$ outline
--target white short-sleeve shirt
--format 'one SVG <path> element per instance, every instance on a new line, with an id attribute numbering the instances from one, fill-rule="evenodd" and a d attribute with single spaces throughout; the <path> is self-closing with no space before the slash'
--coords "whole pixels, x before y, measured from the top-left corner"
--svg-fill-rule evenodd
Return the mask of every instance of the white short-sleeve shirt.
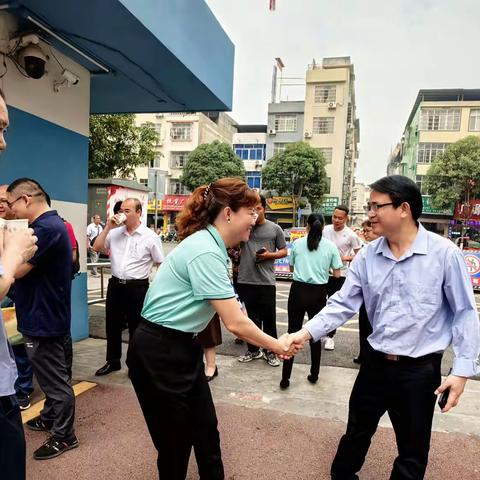
<path id="1" fill-rule="evenodd" d="M 324 227 L 323 236 L 334 243 L 337 247 L 341 256 L 349 256 L 354 254 L 354 251 L 361 248 L 362 244 L 358 236 L 350 228 L 346 226 L 340 231 L 335 231 L 333 225 L 328 225 Z M 346 276 L 348 266 L 348 262 L 343 262 L 344 266 L 341 271 L 341 276 Z"/>
<path id="2" fill-rule="evenodd" d="M 126 226 L 116 228 L 109 231 L 105 243 L 105 248 L 110 250 L 110 255 L 112 275 L 120 279 L 128 280 L 137 279 L 147 279 L 151 271 L 153 264 L 161 264 L 164 260 L 163 250 L 160 238 L 150 229 L 142 224 L 131 234 L 129 234 Z"/>

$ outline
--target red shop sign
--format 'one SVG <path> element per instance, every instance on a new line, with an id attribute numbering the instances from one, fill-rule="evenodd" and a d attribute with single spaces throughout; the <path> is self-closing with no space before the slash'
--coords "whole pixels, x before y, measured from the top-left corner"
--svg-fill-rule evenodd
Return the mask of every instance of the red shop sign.
<path id="1" fill-rule="evenodd" d="M 189 197 L 189 195 L 166 195 L 162 205 L 164 211 L 181 211 L 185 205 L 186 201 Z"/>

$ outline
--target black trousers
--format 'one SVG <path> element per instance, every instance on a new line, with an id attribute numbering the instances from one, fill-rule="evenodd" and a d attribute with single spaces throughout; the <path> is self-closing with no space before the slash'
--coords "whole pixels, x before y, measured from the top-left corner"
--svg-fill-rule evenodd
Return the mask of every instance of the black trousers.
<path id="1" fill-rule="evenodd" d="M 26 476 L 26 447 L 24 434 L 20 410 L 14 395 L 0 397 L 0 476 L 5 479 L 12 480 L 25 480 Z"/>
<path id="2" fill-rule="evenodd" d="M 390 480 L 422 480 L 427 466 L 433 415 L 436 397 L 434 392 L 441 382 L 441 354 L 431 354 L 419 359 L 402 359 L 398 361 L 387 361 L 383 355 L 375 351 L 368 345 L 364 358 L 350 397 L 347 431 L 340 441 L 331 469 L 332 480 L 351 480 L 358 479 L 357 473 L 361 469 L 380 418 L 387 411 L 395 432 L 398 451 L 398 455 L 394 462 Z"/>
<path id="3" fill-rule="evenodd" d="M 346 278 L 342 277 L 336 278 L 332 276 L 329 276 L 329 279 L 327 285 L 327 292 L 328 298 L 329 298 L 335 294 L 338 290 L 340 290 L 345 282 Z M 327 336 L 333 338 L 336 333 L 336 330 L 331 331 Z"/>
<path id="4" fill-rule="evenodd" d="M 309 320 L 325 306 L 327 293 L 326 285 L 317 285 L 293 281 L 290 290 L 288 301 L 288 333 L 294 333 L 302 328 L 305 313 L 307 313 Z M 319 374 L 321 355 L 321 341 L 314 342 L 310 341 L 311 359 L 311 375 L 315 377 Z M 293 368 L 294 356 L 290 360 L 283 361 L 282 379 L 289 379 Z"/>
<path id="5" fill-rule="evenodd" d="M 106 360 L 108 363 L 119 364 L 122 354 L 122 331 L 125 324 L 128 324 L 129 334 L 130 338 L 141 320 L 141 311 L 143 307 L 145 296 L 149 286 L 148 279 L 141 283 L 135 283 L 121 284 L 112 277 L 108 284 L 106 300 L 106 329 L 107 345 Z"/>
<path id="6" fill-rule="evenodd" d="M 365 304 L 362 304 L 359 313 L 359 342 L 360 348 L 358 357 L 361 363 L 365 354 L 364 353 L 368 348 L 368 342 L 367 338 L 371 334 L 373 330 L 366 311 Z"/>
<path id="7" fill-rule="evenodd" d="M 130 341 L 127 358 L 130 378 L 132 382 L 153 442 L 158 452 L 157 462 L 160 480 L 185 480 L 192 446 L 196 457 L 200 480 L 224 480 L 224 475 L 216 413 L 209 387 L 204 373 L 203 352 L 199 343 L 193 335 L 162 327 L 147 321 L 142 321 Z"/>
<path id="8" fill-rule="evenodd" d="M 58 440 L 71 441 L 74 437 L 75 396 L 71 385 L 73 352 L 72 351 L 72 340 L 70 334 L 57 337 L 34 337 L 24 336 L 25 347 L 35 375 L 39 385 L 45 395 L 45 403 L 40 415 L 43 422 L 50 428 L 52 433 Z"/>
<path id="9" fill-rule="evenodd" d="M 267 334 L 277 339 L 276 316 L 276 287 L 273 285 L 254 285 L 239 283 L 237 285 L 237 292 L 240 298 L 245 304 L 249 318 L 261 329 Z M 257 352 L 260 348 L 254 345 L 248 344 L 248 350 L 252 352 Z"/>

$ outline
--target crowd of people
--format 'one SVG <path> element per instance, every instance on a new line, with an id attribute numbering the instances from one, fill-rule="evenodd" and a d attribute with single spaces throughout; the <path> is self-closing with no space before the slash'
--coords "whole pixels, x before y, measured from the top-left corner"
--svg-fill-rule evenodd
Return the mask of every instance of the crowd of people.
<path id="1" fill-rule="evenodd" d="M 97 214 L 87 229 L 87 247 L 94 264 L 101 252 L 109 251 L 112 274 L 108 284 L 106 303 L 106 363 L 95 372 L 98 377 L 121 369 L 121 330 L 129 329 L 128 373 L 156 450 L 159 478 L 167 480 L 184 480 L 193 447 L 201 479 L 222 480 L 224 473 L 216 414 L 209 384 L 218 374 L 214 349 L 221 341 L 221 322 L 246 348 L 241 364 L 263 358 L 270 367 L 278 367 L 283 359 L 279 388 L 289 389 L 295 355 L 309 342 L 311 355 L 309 382 L 315 384 L 319 379 L 323 339 L 325 350 L 335 349 L 334 331 L 359 312 L 359 372 L 350 399 L 347 431 L 340 441 L 331 469 L 332 480 L 356 480 L 381 416 L 388 411 L 396 436 L 398 451 L 390 478 L 396 480 L 423 480 L 428 461 L 433 413 L 437 395 L 449 392 L 441 411 L 447 412 L 458 403 L 467 379 L 479 373 L 480 333 L 479 321 L 470 281 L 461 252 L 453 243 L 425 230 L 418 220 L 422 210 L 422 197 L 415 183 L 403 176 L 387 176 L 373 183 L 363 228 L 364 242 L 347 226 L 349 209 L 338 205 L 328 226 L 320 213 L 308 216 L 306 236 L 293 242 L 288 260 L 294 275 L 288 299 L 288 333 L 277 337 L 275 260 L 289 255 L 282 229 L 265 217 L 266 200 L 239 178 L 224 178 L 195 189 L 175 223 L 180 244 L 165 258 L 159 236 L 141 223 L 142 207 L 138 199 L 129 197 L 119 204 L 103 228 Z M 0 218 L 27 219 L 29 228 L 5 233 L 0 259 L 0 298 L 15 303 L 20 340 L 13 355 L 2 324 L 0 331 L 0 470 L 9 480 L 25 479 L 25 441 L 19 408 L 28 408 L 33 373 L 46 399 L 40 415 L 25 424 L 30 429 L 48 432 L 48 439 L 33 452 L 35 460 L 51 459 L 80 445 L 74 429 L 75 399 L 72 387 L 71 282 L 78 270 L 78 244 L 70 224 L 53 211 L 48 193 L 35 179 L 19 178 L 0 190 Z M 451 374 L 442 382 L 440 371 L 442 352 L 452 344 L 455 356 Z M 3 132 L 8 125 L 8 110 L 0 91 L 0 150 L 6 149 Z M 153 267 L 159 267 L 152 284 L 148 281 Z"/>

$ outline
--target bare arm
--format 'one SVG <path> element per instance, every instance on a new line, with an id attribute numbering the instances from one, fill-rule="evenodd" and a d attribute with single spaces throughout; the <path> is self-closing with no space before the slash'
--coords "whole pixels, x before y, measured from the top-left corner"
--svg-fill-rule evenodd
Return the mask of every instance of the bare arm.
<path id="1" fill-rule="evenodd" d="M 285 248 L 278 250 L 275 252 L 266 252 L 261 254 L 257 254 L 257 258 L 259 261 L 272 260 L 279 259 L 287 256 L 288 254 L 288 250 L 286 246 Z"/>
<path id="2" fill-rule="evenodd" d="M 226 328 L 236 336 L 243 339 L 249 343 L 262 347 L 279 355 L 285 355 L 289 350 L 290 345 L 286 338 L 282 337 L 278 340 L 266 334 L 262 331 L 247 317 L 243 314 L 237 301 L 234 297 L 229 299 L 215 300 L 209 300 L 220 317 Z"/>
<path id="3" fill-rule="evenodd" d="M 15 275 L 15 279 L 19 279 L 22 278 L 30 272 L 34 267 L 34 266 L 28 263 L 24 263 L 16 270 Z"/>
<path id="4" fill-rule="evenodd" d="M 341 276 L 341 269 L 332 269 L 332 276 L 335 278 L 340 278 Z"/>

